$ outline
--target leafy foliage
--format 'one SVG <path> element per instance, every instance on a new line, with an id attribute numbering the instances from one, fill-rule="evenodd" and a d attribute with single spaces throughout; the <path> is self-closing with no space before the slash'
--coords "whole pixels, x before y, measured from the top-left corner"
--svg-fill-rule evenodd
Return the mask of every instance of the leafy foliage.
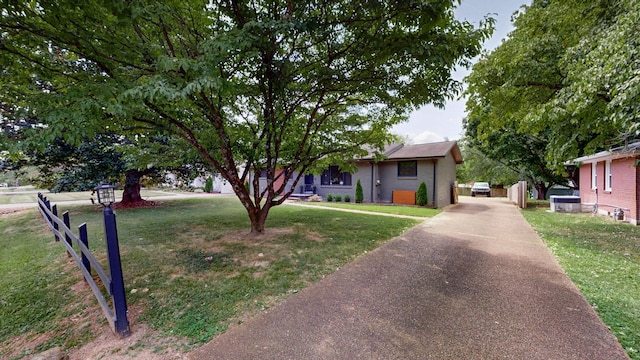
<path id="1" fill-rule="evenodd" d="M 472 145 L 491 159 L 501 161 L 520 173 L 541 191 L 554 184 L 562 183 L 563 165 L 568 160 L 605 149 L 613 144 L 622 144 L 638 135 L 640 83 L 640 56 L 638 39 L 640 11 L 639 2 L 628 0 L 603 0 L 591 2 L 570 1 L 535 1 L 524 11 L 515 16 L 515 29 L 503 44 L 476 64 L 467 80 L 469 84 L 467 107 L 469 114 L 465 122 L 466 135 Z"/>
<path id="2" fill-rule="evenodd" d="M 41 152 L 28 152 L 29 162 L 38 166 L 39 170 L 39 176 L 33 180 L 34 184 L 54 192 L 77 191 L 85 191 L 94 189 L 103 179 L 109 182 L 116 182 L 124 173 L 126 166 L 122 153 L 116 150 L 114 145 L 117 135 L 102 133 L 91 139 L 87 139 L 78 146 L 73 146 L 58 137 Z"/>
<path id="3" fill-rule="evenodd" d="M 456 178 L 459 183 L 470 183 L 481 180 L 494 184 L 510 185 L 519 181 L 521 177 L 517 167 L 514 169 L 505 164 L 504 159 L 494 160 L 488 157 L 478 149 L 470 145 L 465 140 L 460 141 L 462 156 L 465 162 L 457 167 Z"/>
<path id="4" fill-rule="evenodd" d="M 193 153 L 190 149 L 181 149 L 174 139 L 163 137 L 148 138 L 136 140 L 109 132 L 95 133 L 94 138 L 86 138 L 78 145 L 71 144 L 62 138 L 57 138 L 43 149 L 37 147 L 25 148 L 23 160 L 17 163 L 16 167 L 35 166 L 38 170 L 37 175 L 31 178 L 31 183 L 54 192 L 77 191 L 91 190 L 102 181 L 121 185 L 124 189 L 123 202 L 134 202 L 142 200 L 140 193 L 141 182 L 144 178 L 146 184 L 162 183 L 164 179 L 164 171 L 170 171 L 180 178 L 192 178 L 204 172 L 206 168 Z"/>
<path id="5" fill-rule="evenodd" d="M 355 198 L 355 202 L 358 203 L 362 203 L 364 199 L 363 190 L 360 180 L 359 178 L 356 183 Z"/>
<path id="6" fill-rule="evenodd" d="M 208 193 L 211 193 L 213 190 L 213 180 L 211 176 L 210 176 L 206 179 L 204 191 Z"/>
<path id="7" fill-rule="evenodd" d="M 39 138 L 29 137 L 35 143 L 49 142 L 61 135 L 74 144 L 106 127 L 113 132 L 179 136 L 230 184 L 247 211 L 254 232 L 262 232 L 270 207 L 281 204 L 293 190 L 286 192 L 286 183 L 294 189 L 302 174 L 317 171 L 332 163 L 347 169 L 353 156 L 362 155 L 365 144 L 380 148 L 392 138 L 387 129 L 406 118 L 407 111 L 430 102 L 440 107 L 462 87 L 450 77 L 456 65 L 469 65 L 469 59 L 479 53 L 481 42 L 492 32 L 491 18 L 478 29 L 453 17 L 453 0 L 426 1 L 327 2 L 270 0 L 227 2 L 175 1 L 159 3 L 110 1 L 100 2 L 18 2 L 2 0 L 0 59 L 4 69 L 0 74 L 6 93 L 0 103 L 17 101 L 22 110 L 35 115 L 47 128 Z M 258 180 L 260 173 L 265 172 L 268 186 L 261 188 Z M 249 181 L 250 191 L 242 185 Z"/>
<path id="8" fill-rule="evenodd" d="M 424 181 L 419 184 L 418 190 L 417 188 L 416 199 L 417 205 L 422 206 L 424 206 L 428 204 L 428 196 L 426 183 Z"/>

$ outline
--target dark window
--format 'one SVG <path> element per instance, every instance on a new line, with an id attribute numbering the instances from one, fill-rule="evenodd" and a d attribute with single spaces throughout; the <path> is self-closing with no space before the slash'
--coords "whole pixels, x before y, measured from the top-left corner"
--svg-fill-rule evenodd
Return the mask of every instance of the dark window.
<path id="1" fill-rule="evenodd" d="M 321 182 L 322 185 L 334 185 L 351 186 L 352 182 L 352 178 L 350 173 L 344 172 L 340 172 L 339 166 L 330 166 L 329 169 L 325 170 L 322 175 Z"/>
<path id="2" fill-rule="evenodd" d="M 261 170 L 260 175 L 259 177 L 261 178 L 265 178 L 267 177 L 267 173 L 266 170 Z"/>
<path id="3" fill-rule="evenodd" d="M 417 161 L 413 160 L 414 161 L 399 161 L 398 164 L 398 177 L 417 177 Z"/>
<path id="4" fill-rule="evenodd" d="M 304 184 L 314 184 L 314 175 L 312 174 L 308 174 L 310 175 L 305 175 L 304 180 Z"/>

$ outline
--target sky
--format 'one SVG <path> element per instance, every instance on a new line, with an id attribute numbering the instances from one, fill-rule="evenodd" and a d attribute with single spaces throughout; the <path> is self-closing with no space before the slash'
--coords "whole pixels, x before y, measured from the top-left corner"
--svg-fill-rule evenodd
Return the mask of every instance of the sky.
<path id="1" fill-rule="evenodd" d="M 429 105 L 421 108 L 411 113 L 408 122 L 401 123 L 392 128 L 391 132 L 402 136 L 406 136 L 415 144 L 460 139 L 464 133 L 462 123 L 465 116 L 465 99 L 456 99 L 448 101 L 444 109 L 439 109 Z M 481 20 L 488 15 L 496 19 L 494 32 L 491 38 L 484 43 L 484 49 L 491 50 L 497 47 L 513 28 L 510 17 L 523 5 L 529 5 L 531 0 L 462 0 L 461 5 L 455 10 L 456 17 L 460 20 L 466 20 L 477 26 Z M 457 69 L 453 75 L 454 79 L 461 81 L 471 71 L 466 69 Z"/>

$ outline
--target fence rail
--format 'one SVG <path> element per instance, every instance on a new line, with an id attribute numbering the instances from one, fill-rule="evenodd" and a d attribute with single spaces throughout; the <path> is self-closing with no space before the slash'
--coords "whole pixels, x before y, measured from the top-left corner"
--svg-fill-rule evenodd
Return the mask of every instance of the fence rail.
<path id="1" fill-rule="evenodd" d="M 57 205 L 52 205 L 48 199 L 39 192 L 38 197 L 39 209 L 49 228 L 53 232 L 56 242 L 62 239 L 67 251 L 68 256 L 72 257 L 82 272 L 85 281 L 90 287 L 100 306 L 107 320 L 112 331 L 122 337 L 129 336 L 129 327 L 126 312 L 126 299 L 123 292 L 114 292 L 114 280 L 119 281 L 108 274 L 104 269 L 101 263 L 97 260 L 88 247 L 87 224 L 83 223 L 78 226 L 78 237 L 70 230 L 70 221 L 68 212 L 62 213 L 62 219 L 58 217 Z M 96 272 L 104 288 L 113 301 L 113 310 L 109 305 L 102 291 L 91 274 L 92 270 Z M 74 245 L 79 249 L 79 253 L 75 251 Z M 124 308 L 117 305 L 124 304 Z"/>

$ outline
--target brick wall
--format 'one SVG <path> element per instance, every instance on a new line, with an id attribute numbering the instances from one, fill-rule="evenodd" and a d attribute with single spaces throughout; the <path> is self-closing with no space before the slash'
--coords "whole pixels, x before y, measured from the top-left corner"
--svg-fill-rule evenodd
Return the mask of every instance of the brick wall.
<path id="1" fill-rule="evenodd" d="M 579 180 L 580 178 L 580 184 L 579 188 L 580 192 L 581 200 L 584 203 L 596 203 L 596 196 L 594 192 L 591 187 L 591 164 L 585 164 L 581 166 L 580 171 Z M 602 176 L 598 176 L 598 180 L 599 178 Z"/>
<path id="2" fill-rule="evenodd" d="M 640 195 L 638 192 L 640 177 L 640 171 L 639 167 L 634 166 L 637 157 L 627 157 L 629 158 L 616 159 L 612 161 L 611 166 L 612 179 L 611 180 L 611 190 L 605 190 L 605 161 L 599 161 L 597 164 L 597 179 L 598 197 L 597 199 L 599 211 L 605 213 L 613 214 L 615 208 L 625 208 L 625 217 L 633 223 L 638 224 L 639 219 Z M 580 187 L 581 201 L 584 203 L 596 203 L 596 194 L 591 188 L 591 163 L 583 165 L 580 169 Z"/>
<path id="3" fill-rule="evenodd" d="M 640 225 L 640 166 L 636 166 L 635 168 L 636 170 L 636 174 L 635 178 L 636 182 L 636 207 L 635 211 L 636 217 L 635 216 L 636 221 L 636 225 Z"/>

